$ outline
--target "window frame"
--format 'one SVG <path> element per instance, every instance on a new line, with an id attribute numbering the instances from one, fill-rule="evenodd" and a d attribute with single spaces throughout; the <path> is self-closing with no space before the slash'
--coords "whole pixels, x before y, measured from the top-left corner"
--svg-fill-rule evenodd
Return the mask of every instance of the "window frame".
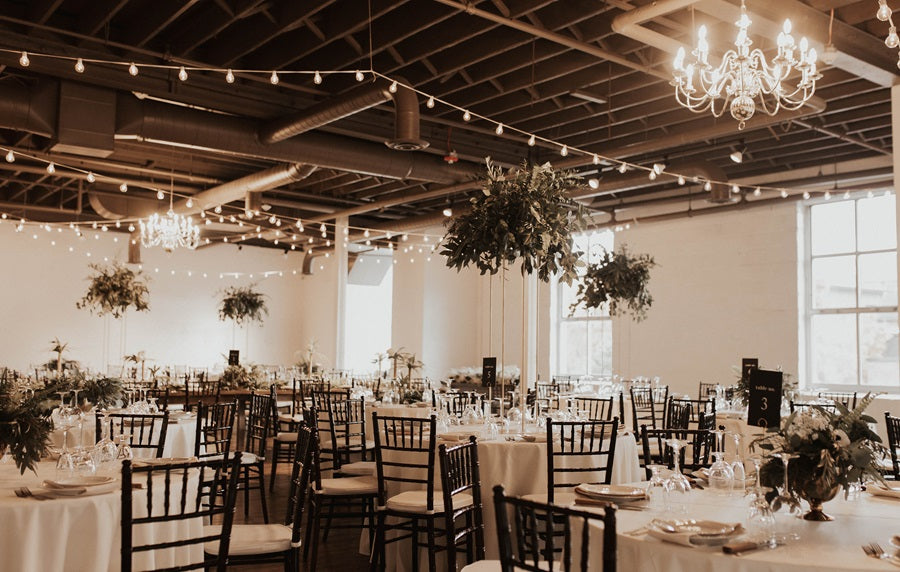
<path id="1" fill-rule="evenodd" d="M 803 202 L 804 242 L 803 257 L 804 317 L 804 335 L 800 337 L 804 352 L 804 363 L 806 374 L 806 390 L 819 390 L 900 393 L 900 377 L 896 380 L 894 385 L 868 385 L 862 383 L 862 358 L 860 350 L 860 316 L 867 315 L 898 313 L 899 299 L 898 305 L 888 306 L 860 306 L 860 286 L 859 263 L 861 255 L 893 253 L 897 257 L 898 249 L 896 243 L 895 248 L 859 251 L 859 200 L 870 199 L 872 195 L 856 193 L 847 198 L 835 199 L 818 198 Z M 812 378 L 813 366 L 812 335 L 812 325 L 813 317 L 819 315 L 855 315 L 855 384 L 835 383 L 814 384 Z M 812 232 L 813 220 L 813 207 L 820 205 L 846 201 L 852 201 L 854 222 L 854 243 L 852 251 L 813 255 Z M 855 305 L 836 308 L 814 308 L 813 276 L 812 269 L 814 260 L 842 257 L 853 256 L 855 269 L 854 286 L 854 297 Z M 881 189 L 876 192 L 893 195 L 892 189 Z M 897 223 L 895 215 L 895 231 Z"/>

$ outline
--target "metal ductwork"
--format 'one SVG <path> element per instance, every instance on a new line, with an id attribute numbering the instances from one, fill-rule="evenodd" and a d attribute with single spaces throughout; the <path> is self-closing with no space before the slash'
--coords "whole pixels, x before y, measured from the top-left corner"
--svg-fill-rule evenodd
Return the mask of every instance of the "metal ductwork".
<path id="1" fill-rule="evenodd" d="M 46 81 L 29 88 L 10 85 L 0 85 L 0 127 L 29 132 L 49 139 L 55 135 L 58 114 L 59 88 L 58 83 Z"/>
<path id="2" fill-rule="evenodd" d="M 303 180 L 316 170 L 315 166 L 295 163 L 293 164 L 280 165 L 235 180 L 201 192 L 191 198 L 192 206 L 187 207 L 187 200 L 182 200 L 174 205 L 174 210 L 181 214 L 190 214 L 212 209 L 217 206 L 243 199 L 250 193 L 256 193 L 280 187 L 286 184 Z"/>
<path id="3" fill-rule="evenodd" d="M 449 184 L 464 181 L 477 172 L 474 165 L 449 165 L 437 157 L 419 154 L 395 153 L 379 145 L 341 136 L 314 132 L 305 133 L 303 137 L 266 145 L 257 140 L 257 122 L 247 119 L 222 115 L 149 101 L 140 101 L 133 97 L 119 95 L 116 135 L 118 139 L 133 139 L 180 147 L 194 148 L 264 159 L 294 162 L 299 161 L 319 167 L 383 177 L 427 181 Z"/>
<path id="4" fill-rule="evenodd" d="M 420 121 L 418 97 L 414 91 L 404 86 L 398 86 L 392 95 L 395 109 L 395 132 L 394 139 L 384 142 L 391 149 L 401 151 L 413 151 L 425 149 L 430 144 L 420 138 Z"/>
<path id="5" fill-rule="evenodd" d="M 259 141 L 265 144 L 273 144 L 312 130 L 364 110 L 389 101 L 392 95 L 389 91 L 389 85 L 383 81 L 376 81 L 358 87 L 340 96 L 319 103 L 300 112 L 272 120 L 260 126 L 258 135 Z"/>

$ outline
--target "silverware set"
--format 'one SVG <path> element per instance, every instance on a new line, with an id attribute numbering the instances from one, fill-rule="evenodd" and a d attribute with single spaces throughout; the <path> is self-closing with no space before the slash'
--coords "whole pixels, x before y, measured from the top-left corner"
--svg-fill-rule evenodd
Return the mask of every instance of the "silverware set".
<path id="1" fill-rule="evenodd" d="M 22 498 L 32 498 L 36 500 L 49 500 L 55 498 L 54 496 L 40 493 L 34 493 L 27 487 L 19 487 L 21 488 L 16 488 L 14 492 L 17 497 Z"/>
<path id="2" fill-rule="evenodd" d="M 868 557 L 884 560 L 895 566 L 900 567 L 900 561 L 894 556 L 888 553 L 877 543 L 863 544 L 861 547 Z"/>

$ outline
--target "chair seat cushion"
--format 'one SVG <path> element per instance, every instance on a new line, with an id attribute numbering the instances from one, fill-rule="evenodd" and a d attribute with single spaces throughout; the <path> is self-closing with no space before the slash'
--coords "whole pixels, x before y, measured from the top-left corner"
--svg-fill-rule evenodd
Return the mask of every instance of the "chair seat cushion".
<path id="1" fill-rule="evenodd" d="M 332 495 L 352 495 L 377 494 L 378 490 L 378 484 L 376 479 L 371 476 L 354 476 L 356 477 L 334 478 L 325 478 L 321 479 L 321 488 L 315 491 L 319 494 Z"/>
<path id="2" fill-rule="evenodd" d="M 299 423 L 303 421 L 303 414 L 278 414 L 278 422 L 289 423 Z"/>
<path id="3" fill-rule="evenodd" d="M 373 461 L 360 461 L 351 463 L 342 464 L 340 468 L 340 473 L 345 475 L 358 476 L 374 475 L 376 471 L 376 463 Z"/>
<path id="4" fill-rule="evenodd" d="M 501 562 L 498 560 L 480 560 L 467 565 L 462 568 L 461 572 L 502 572 Z"/>
<path id="5" fill-rule="evenodd" d="M 233 525 L 229 547 L 229 555 L 234 556 L 262 554 L 285 551 L 291 548 L 291 541 L 292 531 L 290 527 L 279 524 L 256 524 L 252 525 Z M 219 547 L 219 541 L 213 541 L 204 544 L 204 552 L 211 554 L 217 554 Z M 221 534 L 221 526 L 217 525 L 204 526 L 204 535 Z"/>
<path id="6" fill-rule="evenodd" d="M 422 513 L 427 512 L 427 495 L 425 490 L 415 490 L 400 493 L 388 499 L 386 503 L 386 509 L 405 512 Z M 475 502 L 471 494 L 461 493 L 454 498 L 454 508 L 459 508 L 471 505 Z M 440 493 L 436 492 L 433 500 L 435 513 L 439 513 L 444 512 L 443 500 Z"/>
<path id="7" fill-rule="evenodd" d="M 280 432 L 276 434 L 275 440 L 281 442 L 293 443 L 296 442 L 298 436 L 298 432 Z"/>
<path id="8" fill-rule="evenodd" d="M 241 452 L 241 465 L 250 465 L 265 461 L 265 458 L 257 455 L 251 452 Z"/>

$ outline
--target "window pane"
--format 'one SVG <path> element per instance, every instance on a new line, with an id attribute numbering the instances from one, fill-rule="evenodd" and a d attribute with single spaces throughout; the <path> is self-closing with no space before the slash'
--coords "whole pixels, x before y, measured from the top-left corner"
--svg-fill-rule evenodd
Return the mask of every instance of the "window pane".
<path id="1" fill-rule="evenodd" d="M 817 255 L 853 252 L 855 248 L 855 240 L 854 201 L 844 201 L 840 202 L 815 205 L 810 208 L 811 220 L 812 255 Z"/>
<path id="2" fill-rule="evenodd" d="M 589 338 L 590 342 L 589 351 L 589 374 L 596 376 L 608 376 L 612 374 L 612 321 L 604 319 L 589 322 Z"/>
<path id="3" fill-rule="evenodd" d="M 852 314 L 811 315 L 810 349 L 811 353 L 811 385 L 857 384 L 856 325 L 856 315 Z"/>
<path id="4" fill-rule="evenodd" d="M 587 321 L 565 322 L 560 323 L 559 358 L 559 374 L 582 375 L 586 374 L 587 350 Z"/>
<path id="5" fill-rule="evenodd" d="M 858 226 L 858 249 L 862 251 L 891 249 L 896 249 L 896 216 L 895 195 L 891 195 L 860 199 L 857 206 Z"/>
<path id="6" fill-rule="evenodd" d="M 887 253 L 867 254 L 860 255 L 858 260 L 859 272 L 859 307 L 866 307 L 897 306 L 897 264 L 896 251 Z"/>
<path id="7" fill-rule="evenodd" d="M 579 306 L 573 311 L 570 306 L 575 302 L 577 298 L 576 294 L 578 289 L 577 283 L 573 282 L 573 286 L 569 286 L 564 283 L 560 283 L 559 287 L 560 307 L 560 319 L 563 320 L 570 317 L 578 317 L 587 316 L 588 313 L 583 306 Z"/>
<path id="8" fill-rule="evenodd" d="M 898 313 L 872 313 L 859 315 L 860 341 L 860 358 L 861 375 L 860 384 L 865 385 L 900 386 L 900 362 L 898 362 Z"/>
<path id="9" fill-rule="evenodd" d="M 812 292 L 813 308 L 817 309 L 828 308 L 851 308 L 856 306 L 855 262 L 853 256 L 838 256 L 825 258 L 813 259 L 812 264 Z"/>

